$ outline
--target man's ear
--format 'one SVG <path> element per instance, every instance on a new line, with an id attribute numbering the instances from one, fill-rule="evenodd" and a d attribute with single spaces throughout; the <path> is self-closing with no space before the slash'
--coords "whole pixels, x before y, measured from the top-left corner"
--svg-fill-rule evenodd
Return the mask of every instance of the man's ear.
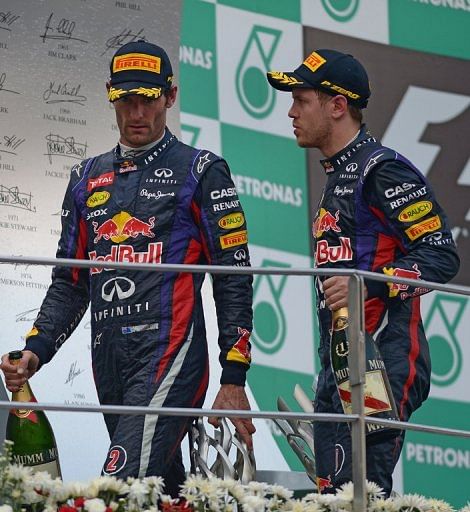
<path id="1" fill-rule="evenodd" d="M 337 95 L 333 97 L 331 101 L 332 109 L 331 113 L 334 118 L 339 118 L 343 116 L 348 110 L 348 103 L 346 97 L 342 95 Z"/>
<path id="2" fill-rule="evenodd" d="M 176 100 L 177 94 L 177 86 L 172 86 L 169 90 L 167 94 L 165 96 L 166 100 L 165 105 L 167 108 L 171 108 L 174 104 Z"/>

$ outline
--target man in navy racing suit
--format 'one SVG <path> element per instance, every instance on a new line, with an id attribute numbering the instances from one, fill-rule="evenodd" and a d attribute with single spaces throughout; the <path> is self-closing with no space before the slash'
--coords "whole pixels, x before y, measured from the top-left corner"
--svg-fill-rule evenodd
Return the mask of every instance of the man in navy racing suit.
<path id="1" fill-rule="evenodd" d="M 321 49 L 312 52 L 294 72 L 268 72 L 268 82 L 280 91 L 292 91 L 293 102 L 289 112 L 299 146 L 319 148 L 325 158 L 322 163 L 327 179 L 312 228 L 315 264 L 319 268 L 351 268 L 416 279 L 446 282 L 458 272 L 459 260 L 446 217 L 427 181 L 411 162 L 393 150 L 385 147 L 371 135 L 362 121 L 362 109 L 366 107 L 370 95 L 369 82 L 365 68 L 353 57 L 334 50 Z M 365 309 L 366 329 L 376 340 L 383 357 L 400 418 L 405 422 L 428 396 L 430 384 L 430 363 L 429 350 L 420 315 L 420 295 L 428 291 L 422 287 L 366 280 L 367 291 Z M 322 280 L 316 279 L 320 340 L 319 353 L 321 364 L 315 400 L 315 412 L 339 413 L 343 411 L 330 364 L 330 331 L 332 324 L 332 311 L 347 306 L 348 276 L 334 276 Z M 350 431 L 345 423 L 314 423 L 314 435 L 318 490 L 332 492 L 352 478 L 352 461 Z M 404 431 L 392 430 L 397 434 L 386 438 L 367 438 L 367 478 L 381 486 L 388 496 L 392 489 L 392 474 L 403 445 Z"/>
<path id="2" fill-rule="evenodd" d="M 111 151 L 83 161 L 72 169 L 62 211 L 62 232 L 57 253 L 58 258 L 88 259 L 99 262 L 160 263 L 172 264 L 249 265 L 246 221 L 227 163 L 209 151 L 196 149 L 179 142 L 166 126 L 166 111 L 175 103 L 177 88 L 172 83 L 172 68 L 166 52 L 155 44 L 139 41 L 123 45 L 112 58 L 108 97 L 115 108 L 120 134 L 119 144 Z M 91 301 L 93 371 L 100 403 L 158 407 L 202 407 L 209 377 L 208 351 L 201 293 L 204 273 L 117 271 L 98 266 L 90 269 L 58 267 L 54 268 L 52 281 L 32 330 L 28 334 L 19 372 L 3 357 L 2 365 L 8 389 L 14 391 L 41 366 L 50 360 L 76 327 Z M 179 444 L 187 431 L 189 418 L 170 416 L 104 415 L 111 442 L 102 473 L 120 478 L 159 475 L 164 476 L 167 492 L 176 497 L 185 476 Z M 250 409 L 244 388 L 245 375 L 250 363 L 250 334 L 252 327 L 252 276 L 213 274 L 213 288 L 219 332 L 221 383 L 213 408 Z M 255 429 L 250 419 L 233 419 L 234 424 L 250 449 Z M 218 425 L 215 416 L 209 422 Z"/>

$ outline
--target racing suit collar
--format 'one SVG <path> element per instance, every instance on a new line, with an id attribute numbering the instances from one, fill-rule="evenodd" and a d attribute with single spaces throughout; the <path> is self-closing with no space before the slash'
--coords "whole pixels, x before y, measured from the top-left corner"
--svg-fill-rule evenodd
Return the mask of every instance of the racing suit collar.
<path id="1" fill-rule="evenodd" d="M 350 143 L 330 158 L 320 160 L 320 162 L 323 167 L 326 174 L 329 174 L 334 172 L 344 165 L 357 150 L 360 147 L 364 144 L 370 142 L 374 142 L 377 140 L 372 137 L 366 125 L 362 123 L 358 134 Z"/>
<path id="2" fill-rule="evenodd" d="M 167 148 L 171 144 L 177 140 L 176 136 L 172 134 L 170 130 L 166 127 L 163 137 L 147 150 L 134 156 L 121 156 L 121 150 L 119 142 L 114 151 L 115 158 L 114 161 L 114 170 L 116 174 L 122 174 L 141 169 L 146 166 Z"/>

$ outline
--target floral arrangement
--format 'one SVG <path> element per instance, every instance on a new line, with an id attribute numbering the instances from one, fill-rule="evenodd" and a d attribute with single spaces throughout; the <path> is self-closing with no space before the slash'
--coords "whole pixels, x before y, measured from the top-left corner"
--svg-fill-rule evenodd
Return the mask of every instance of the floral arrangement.
<path id="1" fill-rule="evenodd" d="M 109 476 L 100 477 L 86 484 L 75 482 L 65 483 L 58 479 L 53 479 L 45 472 L 34 472 L 29 468 L 11 462 L 11 445 L 6 441 L 3 454 L 0 458 L 0 512 L 21 512 L 25 510 L 32 512 L 210 512 L 352 512 L 353 490 L 352 483 L 345 484 L 335 495 L 308 494 L 300 499 L 293 499 L 293 493 L 282 486 L 256 482 L 243 485 L 233 480 L 207 479 L 200 476 L 189 476 L 183 485 L 178 499 L 173 499 L 163 493 L 164 481 L 159 476 L 140 479 L 129 478 L 125 481 Z M 367 512 L 457 512 L 445 501 L 425 498 L 417 495 L 408 495 L 384 499 L 382 489 L 373 483 L 367 483 Z M 459 511 L 470 512 L 470 503 Z"/>

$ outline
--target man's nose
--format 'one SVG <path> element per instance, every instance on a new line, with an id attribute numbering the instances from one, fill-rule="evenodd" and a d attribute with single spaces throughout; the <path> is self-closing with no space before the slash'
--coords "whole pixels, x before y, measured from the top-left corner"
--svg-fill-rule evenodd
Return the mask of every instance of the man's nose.
<path id="1" fill-rule="evenodd" d="M 132 105 L 131 112 L 131 116 L 134 118 L 139 118 L 143 117 L 144 113 L 144 105 L 140 102 L 136 102 Z"/>

